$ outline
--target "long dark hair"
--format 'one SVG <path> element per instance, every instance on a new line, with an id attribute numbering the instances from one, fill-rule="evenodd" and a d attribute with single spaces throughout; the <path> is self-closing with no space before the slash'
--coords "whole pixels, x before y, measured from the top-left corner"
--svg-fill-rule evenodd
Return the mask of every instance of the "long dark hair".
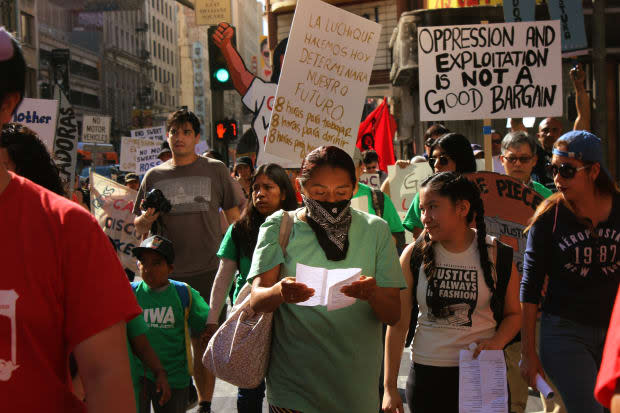
<path id="1" fill-rule="evenodd" d="M 484 217 L 484 205 L 478 187 L 464 176 L 451 172 L 443 172 L 431 176 L 423 181 L 421 187 L 450 199 L 454 204 L 458 201 L 467 201 L 471 204 L 466 219 L 468 223 L 475 219 L 477 234 L 477 241 L 481 265 L 486 283 L 491 292 L 491 308 L 495 308 L 498 299 L 495 295 L 495 284 L 493 278 L 493 266 L 489 257 L 486 240 L 487 233 Z M 417 253 L 421 255 L 421 261 L 433 296 L 427 297 L 427 303 L 433 314 L 438 315 L 445 304 L 438 293 L 437 288 L 430 280 L 435 274 L 436 268 L 434 246 L 435 242 L 430 239 L 429 234 L 425 232 L 423 236 L 423 243 Z"/>
<path id="2" fill-rule="evenodd" d="M 431 147 L 431 155 L 435 148 L 439 148 L 451 159 L 456 163 L 456 172 L 460 174 L 474 172 L 476 172 L 476 161 L 469 140 L 463 135 L 456 133 L 448 133 L 436 140 Z"/>
<path id="3" fill-rule="evenodd" d="M 40 140 L 35 132 L 26 127 L 16 123 L 7 123 L 2 129 L 0 136 L 0 147 L 6 149 L 10 159 L 12 160 L 16 168 L 15 173 L 26 178 L 43 187 L 64 197 L 65 193 L 59 174 L 58 169 L 42 141 Z"/>
<path id="4" fill-rule="evenodd" d="M 13 50 L 13 54 L 11 58 L 0 62 L 0 72 L 3 76 L 0 76 L 0 104 L 2 103 L 8 94 L 15 92 L 19 93 L 20 99 L 16 107 L 18 107 L 24 95 L 25 89 L 26 64 L 22 50 L 19 44 L 15 38 L 11 36 L 10 40 Z M 0 36 L 6 36 L 6 32 L 5 34 L 0 34 Z"/>
<path id="5" fill-rule="evenodd" d="M 273 70 L 272 75 L 270 79 L 272 83 L 278 83 L 282 68 L 282 64 L 281 64 L 280 60 L 285 54 L 288 41 L 288 37 L 280 41 L 274 50 L 272 61 L 273 59 L 272 66 Z"/>
<path id="6" fill-rule="evenodd" d="M 267 217 L 262 215 L 256 208 L 253 203 L 251 195 L 246 207 L 239 220 L 233 226 L 233 237 L 242 254 L 248 257 L 251 257 L 256 246 L 259 229 Z M 287 173 L 282 167 L 276 164 L 271 163 L 260 166 L 252 177 L 250 187 L 252 189 L 258 177 L 264 175 L 274 182 L 280 189 L 281 194 L 285 194 L 285 198 L 281 203 L 280 208 L 286 211 L 296 210 L 297 206 L 296 195 Z"/>
<path id="7" fill-rule="evenodd" d="M 300 173 L 298 178 L 300 183 L 303 185 L 311 178 L 314 171 L 323 166 L 329 166 L 333 168 L 344 169 L 349 175 L 354 188 L 357 180 L 356 175 L 356 169 L 352 158 L 343 150 L 334 146 L 322 146 L 313 150 L 306 156 L 302 162 Z"/>

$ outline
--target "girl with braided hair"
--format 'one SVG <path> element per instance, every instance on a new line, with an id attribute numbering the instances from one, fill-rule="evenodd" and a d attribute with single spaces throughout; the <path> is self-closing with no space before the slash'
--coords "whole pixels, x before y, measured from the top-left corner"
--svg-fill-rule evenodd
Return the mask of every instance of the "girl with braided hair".
<path id="1" fill-rule="evenodd" d="M 399 260 L 409 288 L 401 291 L 401 317 L 399 322 L 387 329 L 383 409 L 386 412 L 403 412 L 403 405 L 397 389 L 398 372 L 413 306 L 419 306 L 418 317 L 412 344 L 412 363 L 406 389 L 407 403 L 414 413 L 436 412 L 458 413 L 459 351 L 467 348 L 472 343 L 477 343 L 474 358 L 483 350 L 502 350 L 518 332 L 521 320 L 518 296 L 519 277 L 515 266 L 510 259 L 507 271 L 496 271 L 496 251 L 510 249 L 487 234 L 484 222 L 484 206 L 477 185 L 460 175 L 452 172 L 442 172 L 429 177 L 422 183 L 420 193 L 420 208 L 424 230 L 417 242 L 406 249 Z M 469 226 L 475 221 L 475 230 Z"/>

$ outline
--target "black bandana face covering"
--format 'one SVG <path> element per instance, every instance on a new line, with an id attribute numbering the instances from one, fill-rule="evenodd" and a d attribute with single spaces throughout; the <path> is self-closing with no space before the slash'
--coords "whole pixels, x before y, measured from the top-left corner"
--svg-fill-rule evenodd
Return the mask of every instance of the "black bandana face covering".
<path id="1" fill-rule="evenodd" d="M 320 246 L 324 251 L 328 259 L 332 261 L 339 261 L 345 259 L 349 247 L 348 234 L 352 219 L 350 205 L 351 200 L 346 200 L 333 203 L 331 202 L 317 201 L 302 195 L 307 212 L 306 216 L 308 223 L 315 233 Z"/>

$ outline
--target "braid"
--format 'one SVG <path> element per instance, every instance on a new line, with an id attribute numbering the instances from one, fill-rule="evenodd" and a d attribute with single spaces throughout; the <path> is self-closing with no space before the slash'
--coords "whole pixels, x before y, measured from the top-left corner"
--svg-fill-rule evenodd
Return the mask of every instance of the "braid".
<path id="1" fill-rule="evenodd" d="M 438 289 L 434 282 L 431 280 L 435 273 L 436 269 L 434 245 L 436 242 L 431 240 L 429 235 L 425 232 L 424 237 L 424 242 L 421 249 L 422 259 L 422 263 L 428 283 L 428 288 L 426 294 L 426 299 L 427 305 L 433 314 L 437 316 L 440 314 L 443 304 L 439 296 Z"/>
<path id="2" fill-rule="evenodd" d="M 495 292 L 495 283 L 492 274 L 492 264 L 489 258 L 488 248 L 486 242 L 486 226 L 484 216 L 484 207 L 483 202 L 478 195 L 476 202 L 475 209 L 475 218 L 477 233 L 477 240 L 480 258 L 480 263 L 483 270 L 485 281 L 492 294 Z"/>

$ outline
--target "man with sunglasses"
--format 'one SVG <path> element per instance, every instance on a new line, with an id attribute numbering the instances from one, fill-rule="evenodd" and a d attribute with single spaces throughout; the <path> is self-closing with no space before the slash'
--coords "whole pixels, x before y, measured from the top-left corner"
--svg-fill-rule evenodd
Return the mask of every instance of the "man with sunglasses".
<path id="1" fill-rule="evenodd" d="M 500 158 L 502 151 L 502 137 L 500 133 L 493 129 L 491 132 L 492 146 L 493 171 L 497 173 L 504 174 L 506 173 L 503 165 Z"/>
<path id="2" fill-rule="evenodd" d="M 501 142 L 501 154 L 499 158 L 506 175 L 516 178 L 524 184 L 532 188 L 540 195 L 544 198 L 546 198 L 552 195 L 552 191 L 539 182 L 532 180 L 532 171 L 538 160 L 536 153 L 537 146 L 533 139 L 528 136 L 526 132 L 522 131 L 508 133 Z"/>

